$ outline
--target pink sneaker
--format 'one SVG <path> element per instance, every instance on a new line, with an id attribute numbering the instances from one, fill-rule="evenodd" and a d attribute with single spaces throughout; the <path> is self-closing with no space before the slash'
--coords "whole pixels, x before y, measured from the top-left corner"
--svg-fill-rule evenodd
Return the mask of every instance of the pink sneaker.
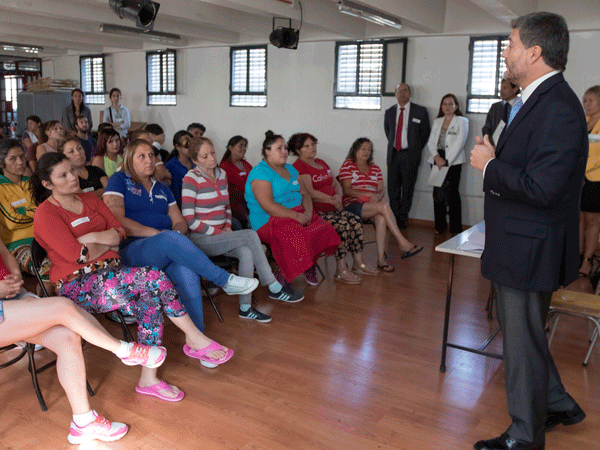
<path id="1" fill-rule="evenodd" d="M 155 368 L 160 366 L 164 361 L 166 357 L 166 349 L 161 346 L 149 346 L 137 343 L 133 343 L 132 347 L 128 356 L 121 359 L 124 364 L 132 366 L 135 365 L 142 365 L 148 368 Z"/>
<path id="2" fill-rule="evenodd" d="M 128 432 L 128 428 L 126 424 L 115 422 L 111 422 L 99 415 L 94 411 L 96 418 L 93 422 L 84 427 L 79 427 L 73 422 L 71 422 L 70 432 L 68 436 L 68 441 L 72 444 L 78 444 L 86 442 L 90 440 L 96 439 L 104 441 L 114 441 L 120 439 Z"/>
<path id="3" fill-rule="evenodd" d="M 304 272 L 306 280 L 309 285 L 315 286 L 319 284 L 319 282 L 317 276 L 317 271 L 315 266 L 311 267 L 311 268 Z"/>

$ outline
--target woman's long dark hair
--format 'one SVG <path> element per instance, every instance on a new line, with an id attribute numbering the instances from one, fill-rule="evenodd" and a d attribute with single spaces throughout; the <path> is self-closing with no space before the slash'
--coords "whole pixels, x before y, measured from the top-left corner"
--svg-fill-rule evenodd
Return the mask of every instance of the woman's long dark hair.
<path id="1" fill-rule="evenodd" d="M 72 97 L 75 92 L 80 92 L 82 96 L 82 102 L 80 106 L 79 116 L 81 114 L 82 114 L 86 106 L 85 103 L 85 96 L 82 90 L 78 88 L 76 88 L 72 90 L 71 95 Z M 73 100 L 71 100 L 71 104 L 73 112 L 74 117 L 76 118 L 77 117 L 76 108 Z M 75 121 L 76 123 L 76 119 L 75 118 Z"/>
<path id="2" fill-rule="evenodd" d="M 288 151 L 299 157 L 300 150 L 304 145 L 307 140 L 310 139 L 317 145 L 318 141 L 316 137 L 309 133 L 304 132 L 302 133 L 297 133 L 291 136 L 288 141 L 287 146 L 288 144 Z"/>
<path id="3" fill-rule="evenodd" d="M 450 93 L 445 95 L 444 95 L 441 100 L 438 114 L 437 118 L 444 117 L 444 112 L 443 114 L 442 107 L 443 101 L 447 98 L 452 98 L 456 104 L 457 108 L 454 113 L 457 116 L 463 116 L 463 114 L 460 109 L 460 105 L 459 104 L 458 99 L 454 94 Z"/>
<path id="4" fill-rule="evenodd" d="M 116 136 L 120 141 L 120 136 L 118 132 L 114 128 L 110 127 L 111 128 L 107 128 L 103 130 L 99 133 L 97 145 L 96 150 L 96 156 L 103 156 L 106 154 L 108 141 L 111 139 L 109 138 Z"/>
<path id="5" fill-rule="evenodd" d="M 229 148 L 230 146 L 232 147 L 236 146 L 239 142 L 244 141 L 246 142 L 246 145 L 248 145 L 248 140 L 244 137 L 240 135 L 236 135 L 231 138 L 228 142 L 225 154 L 223 156 L 220 162 L 222 163 L 227 160 L 231 159 L 231 152 Z"/>
<path id="6" fill-rule="evenodd" d="M 373 145 L 372 141 L 366 137 L 361 137 L 354 141 L 352 145 L 346 158 L 356 162 L 356 153 L 364 143 L 370 143 L 372 148 L 370 157 L 367 162 L 368 166 L 373 164 L 373 156 L 374 152 Z"/>
<path id="7" fill-rule="evenodd" d="M 43 155 L 37 162 L 36 169 L 30 179 L 30 188 L 35 204 L 39 205 L 47 199 L 51 195 L 51 191 L 47 189 L 42 185 L 42 181 L 46 181 L 50 182 L 50 176 L 55 166 L 63 161 L 69 159 L 63 153 L 49 152 Z"/>

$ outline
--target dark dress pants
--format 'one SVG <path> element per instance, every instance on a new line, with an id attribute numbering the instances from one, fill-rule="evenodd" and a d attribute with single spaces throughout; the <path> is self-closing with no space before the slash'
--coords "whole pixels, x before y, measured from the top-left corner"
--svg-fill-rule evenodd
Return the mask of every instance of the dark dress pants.
<path id="1" fill-rule="evenodd" d="M 439 232 L 444 232 L 447 227 L 446 216 L 448 213 L 449 219 L 449 228 L 451 233 L 462 233 L 462 205 L 459 190 L 459 186 L 462 168 L 462 165 L 454 165 L 449 168 L 446 178 L 442 186 L 433 188 L 434 212 L 435 230 Z"/>
<path id="2" fill-rule="evenodd" d="M 399 152 L 394 150 L 391 161 L 388 167 L 388 194 L 390 207 L 396 219 L 398 226 L 404 225 L 408 219 L 409 212 L 412 204 L 414 189 L 417 179 L 420 158 L 416 158 L 410 151 L 403 151 Z"/>
<path id="3" fill-rule="evenodd" d="M 549 350 L 545 329 L 552 293 L 523 291 L 492 283 L 497 297 L 497 312 L 503 336 L 503 353 L 506 375 L 506 390 L 509 416 L 513 419 L 507 431 L 510 437 L 527 442 L 541 442 L 545 432 L 545 423 L 547 411 L 563 411 L 571 409 L 575 405 L 573 401 L 566 393 Z"/>

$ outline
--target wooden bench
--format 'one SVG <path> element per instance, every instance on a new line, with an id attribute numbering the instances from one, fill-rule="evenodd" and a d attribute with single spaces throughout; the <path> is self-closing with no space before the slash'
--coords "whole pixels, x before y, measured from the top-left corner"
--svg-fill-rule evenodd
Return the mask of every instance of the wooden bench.
<path id="1" fill-rule="evenodd" d="M 548 317 L 548 325 L 553 321 L 548 344 L 550 346 L 558 324 L 559 315 L 564 314 L 590 320 L 594 325 L 594 330 L 592 334 L 591 344 L 584 361 L 582 365 L 587 366 L 589 359 L 599 335 L 600 331 L 600 297 L 596 295 L 587 293 L 564 290 L 560 289 L 553 294 Z"/>

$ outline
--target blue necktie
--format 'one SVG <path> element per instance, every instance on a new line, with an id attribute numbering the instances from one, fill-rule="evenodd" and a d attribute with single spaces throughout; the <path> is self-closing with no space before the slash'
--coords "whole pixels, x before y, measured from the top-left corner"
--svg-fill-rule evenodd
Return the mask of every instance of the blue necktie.
<path id="1" fill-rule="evenodd" d="M 522 99 L 520 97 L 511 108 L 508 122 L 507 126 L 510 124 L 519 111 L 523 105 Z"/>

